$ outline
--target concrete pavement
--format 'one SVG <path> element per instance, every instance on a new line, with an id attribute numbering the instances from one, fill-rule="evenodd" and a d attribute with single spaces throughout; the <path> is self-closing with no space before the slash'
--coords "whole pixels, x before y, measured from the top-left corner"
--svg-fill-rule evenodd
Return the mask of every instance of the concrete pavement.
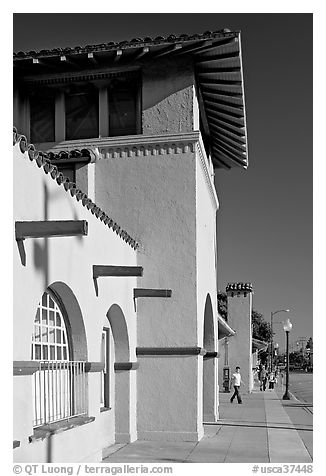
<path id="1" fill-rule="evenodd" d="M 256 388 L 251 395 L 243 395 L 243 405 L 238 405 L 235 400 L 231 405 L 229 400 L 230 394 L 220 393 L 220 418 L 218 422 L 205 424 L 205 437 L 199 442 L 165 442 L 139 441 L 125 445 L 121 444 L 110 447 L 109 454 L 103 461 L 109 463 L 168 463 L 271 463 L 312 463 L 312 412 L 295 399 L 288 401 L 282 401 L 282 389 L 278 388 L 274 390 L 267 390 L 263 393 Z"/>

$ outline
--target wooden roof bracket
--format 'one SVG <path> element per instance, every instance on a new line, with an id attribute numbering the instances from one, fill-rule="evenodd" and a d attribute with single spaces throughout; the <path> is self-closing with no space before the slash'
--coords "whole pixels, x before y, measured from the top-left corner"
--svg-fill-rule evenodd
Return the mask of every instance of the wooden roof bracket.
<path id="1" fill-rule="evenodd" d="M 24 246 L 24 240 L 27 238 L 40 238 L 59 237 L 82 236 L 87 236 L 88 232 L 88 222 L 84 220 L 49 221 L 46 220 L 42 221 L 15 221 L 15 236 L 22 265 L 26 267 L 26 254 Z"/>
<path id="2" fill-rule="evenodd" d="M 85 220 L 67 220 L 53 221 L 46 220 L 42 221 L 15 221 L 15 232 L 16 240 L 23 240 L 27 238 L 37 238 L 60 237 L 81 236 L 86 236 L 88 233 L 88 222 Z"/>
<path id="3" fill-rule="evenodd" d="M 143 268 L 136 266 L 125 266 L 103 265 L 93 265 L 93 279 L 96 295 L 98 297 L 98 287 L 97 278 L 102 277 L 143 277 Z"/>

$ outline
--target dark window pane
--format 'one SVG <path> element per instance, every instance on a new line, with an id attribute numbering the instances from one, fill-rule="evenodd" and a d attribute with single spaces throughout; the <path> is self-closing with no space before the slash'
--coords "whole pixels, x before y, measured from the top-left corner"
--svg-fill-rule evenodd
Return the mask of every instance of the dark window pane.
<path id="1" fill-rule="evenodd" d="M 42 346 L 42 351 L 43 355 L 42 356 L 43 360 L 48 360 L 48 347 L 45 345 Z"/>
<path id="2" fill-rule="evenodd" d="M 35 354 L 34 359 L 37 360 L 41 360 L 41 345 L 35 345 Z"/>
<path id="3" fill-rule="evenodd" d="M 55 360 L 55 347 L 56 346 L 52 345 L 50 347 L 50 360 Z"/>
<path id="4" fill-rule="evenodd" d="M 96 138 L 99 134 L 99 116 L 98 93 L 98 89 L 90 85 L 72 85 L 65 96 L 66 126 L 66 139 L 70 140 L 90 138 Z"/>
<path id="5" fill-rule="evenodd" d="M 38 308 L 35 320 L 36 323 L 39 323 L 40 321 L 40 311 Z"/>
<path id="6" fill-rule="evenodd" d="M 31 142 L 53 142 L 55 139 L 55 101 L 54 92 L 51 90 L 41 90 L 35 92 L 30 95 L 30 124 Z"/>
<path id="7" fill-rule="evenodd" d="M 43 307 L 47 307 L 48 299 L 48 295 L 45 291 L 45 293 L 43 293 L 42 298 L 42 305 Z"/>
<path id="8" fill-rule="evenodd" d="M 56 312 L 56 325 L 60 327 L 61 325 L 61 320 L 60 316 L 58 312 Z"/>
<path id="9" fill-rule="evenodd" d="M 109 135 L 113 136 L 132 135 L 137 134 L 137 81 L 126 81 L 122 79 L 120 80 L 113 80 L 109 88 Z"/>

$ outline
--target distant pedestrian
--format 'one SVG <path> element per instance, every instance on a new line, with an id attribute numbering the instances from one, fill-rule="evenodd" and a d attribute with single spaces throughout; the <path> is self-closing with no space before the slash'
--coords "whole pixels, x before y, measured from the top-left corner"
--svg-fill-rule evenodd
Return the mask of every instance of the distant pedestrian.
<path id="1" fill-rule="evenodd" d="M 238 404 L 242 404 L 242 399 L 239 391 L 240 389 L 241 384 L 243 384 L 241 377 L 240 370 L 240 368 L 241 367 L 237 366 L 231 378 L 233 384 L 234 390 L 234 392 L 230 400 L 231 403 L 233 403 L 234 398 L 237 397 Z"/>
<path id="2" fill-rule="evenodd" d="M 275 376 L 273 372 L 271 372 L 268 379 L 269 381 L 269 389 L 272 390 L 274 389 L 275 382 L 276 380 Z"/>
<path id="3" fill-rule="evenodd" d="M 260 379 L 260 391 L 264 391 L 266 390 L 267 380 L 268 375 L 264 365 L 263 365 L 260 370 L 259 381 Z"/>

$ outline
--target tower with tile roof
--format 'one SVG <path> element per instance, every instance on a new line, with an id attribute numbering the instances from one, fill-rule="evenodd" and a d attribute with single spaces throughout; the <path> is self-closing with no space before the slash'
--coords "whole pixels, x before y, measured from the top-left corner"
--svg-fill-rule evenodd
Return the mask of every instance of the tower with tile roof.
<path id="1" fill-rule="evenodd" d="M 228 364 L 230 368 L 230 374 L 234 373 L 236 365 L 241 367 L 240 372 L 245 385 L 242 388 L 245 393 L 250 393 L 253 387 L 252 360 L 252 323 L 251 321 L 253 288 L 251 283 L 240 283 L 229 283 L 226 288 L 228 308 L 228 324 L 236 331 L 234 336 L 229 339 L 228 346 Z"/>

